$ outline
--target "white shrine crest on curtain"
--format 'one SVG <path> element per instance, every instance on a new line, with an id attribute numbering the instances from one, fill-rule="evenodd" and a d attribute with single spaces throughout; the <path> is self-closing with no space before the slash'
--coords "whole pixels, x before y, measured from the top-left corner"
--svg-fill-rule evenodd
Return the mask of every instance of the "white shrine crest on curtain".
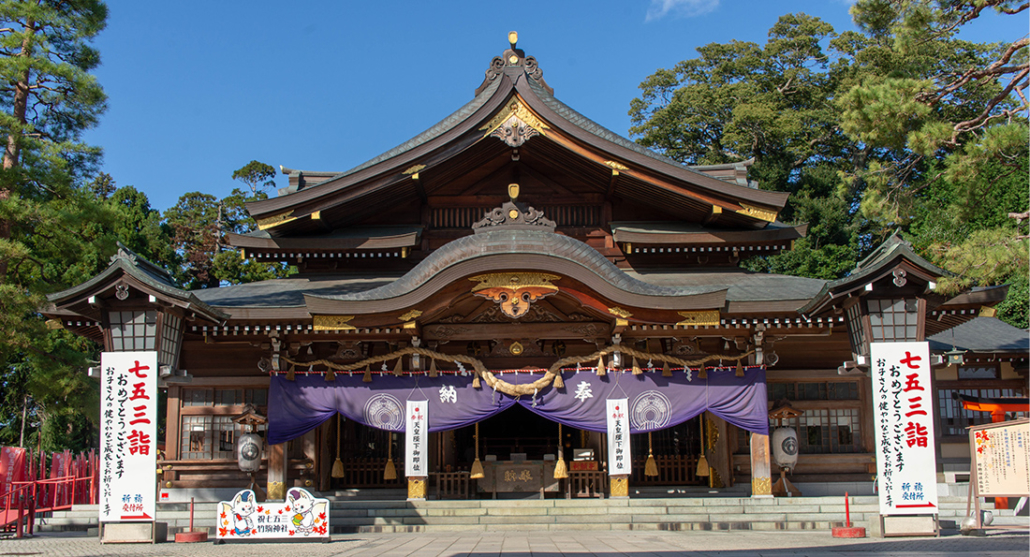
<path id="1" fill-rule="evenodd" d="M 396 397 L 383 393 L 372 396 L 366 403 L 363 410 L 363 415 L 365 423 L 370 426 L 381 429 L 396 431 L 400 431 L 404 419 L 400 402 Z"/>
<path id="2" fill-rule="evenodd" d="M 665 395 L 655 390 L 649 390 L 637 396 L 631 407 L 630 416 L 632 426 L 638 430 L 654 430 L 661 429 L 667 426 L 671 418 L 671 403 Z"/>

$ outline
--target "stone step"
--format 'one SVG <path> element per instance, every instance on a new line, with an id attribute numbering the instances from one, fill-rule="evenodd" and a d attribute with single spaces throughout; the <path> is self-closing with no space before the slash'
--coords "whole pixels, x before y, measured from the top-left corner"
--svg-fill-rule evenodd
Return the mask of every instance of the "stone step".
<path id="1" fill-rule="evenodd" d="M 486 531 L 512 529 L 558 530 L 562 529 L 651 530 L 782 530 L 819 529 L 842 525 L 845 519 L 845 508 L 842 497 L 755 499 L 747 497 L 701 498 L 677 498 L 642 499 L 557 499 L 421 501 L 339 500 L 332 501 L 330 514 L 334 533 L 447 531 L 469 529 Z M 98 509 L 97 505 L 77 505 L 70 510 L 53 513 L 52 517 L 42 519 L 39 529 L 45 531 L 86 530 L 98 526 Z M 157 508 L 158 520 L 167 523 L 172 533 L 185 530 L 189 524 L 189 503 L 160 503 Z M 878 519 L 878 498 L 870 496 L 851 497 L 850 511 L 853 524 L 862 526 Z M 966 497 L 941 497 L 939 515 L 943 528 L 954 528 L 966 515 Z M 216 503 L 197 503 L 194 509 L 194 523 L 197 528 L 216 522 Z M 1012 517 L 1012 511 L 993 511 L 996 524 L 1029 525 L 1027 517 Z"/>

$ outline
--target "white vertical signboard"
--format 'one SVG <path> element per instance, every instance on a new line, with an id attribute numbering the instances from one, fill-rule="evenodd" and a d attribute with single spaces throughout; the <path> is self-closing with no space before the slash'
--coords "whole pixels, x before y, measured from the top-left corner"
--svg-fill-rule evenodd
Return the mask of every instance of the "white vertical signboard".
<path id="1" fill-rule="evenodd" d="M 608 451 L 609 475 L 627 475 L 631 473 L 631 459 L 628 414 L 628 399 L 606 399 L 607 417 Z"/>
<path id="2" fill-rule="evenodd" d="M 155 516 L 156 495 L 157 417 L 157 352 L 103 352 L 101 359 L 101 401 L 99 522 L 114 522 L 153 521 Z"/>
<path id="3" fill-rule="evenodd" d="M 933 399 L 928 342 L 902 342 L 898 343 L 871 343 L 871 350 L 876 452 L 878 474 L 880 515 L 914 515 L 938 513 L 937 498 Z"/>
<path id="4" fill-rule="evenodd" d="M 410 477 L 428 477 L 428 401 L 409 401 L 407 403 L 405 446 L 405 476 Z"/>

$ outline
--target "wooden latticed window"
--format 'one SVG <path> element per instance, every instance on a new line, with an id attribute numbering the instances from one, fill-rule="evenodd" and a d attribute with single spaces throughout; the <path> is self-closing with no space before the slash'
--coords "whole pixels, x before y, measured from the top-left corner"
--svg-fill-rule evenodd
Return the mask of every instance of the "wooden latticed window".
<path id="1" fill-rule="evenodd" d="M 871 337 L 871 342 L 891 342 L 918 341 L 918 322 L 919 318 L 918 305 L 918 299 L 870 299 L 868 303 Z"/>
<path id="2" fill-rule="evenodd" d="M 109 311 L 110 328 L 112 351 L 150 351 L 156 349 L 157 325 L 157 311 L 149 310 L 141 311 Z"/>
<path id="3" fill-rule="evenodd" d="M 253 404 L 261 414 L 266 411 L 268 390 L 264 388 L 184 388 L 180 394 L 180 403 L 179 458 L 184 460 L 195 459 L 220 459 L 235 460 L 236 441 L 239 435 L 246 432 L 246 427 L 232 422 L 243 410 L 243 404 Z M 257 433 L 265 430 L 265 426 L 258 426 Z"/>

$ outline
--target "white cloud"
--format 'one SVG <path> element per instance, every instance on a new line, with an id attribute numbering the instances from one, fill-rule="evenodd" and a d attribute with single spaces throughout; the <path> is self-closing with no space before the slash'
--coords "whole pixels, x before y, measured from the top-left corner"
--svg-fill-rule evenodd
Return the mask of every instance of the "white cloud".
<path id="1" fill-rule="evenodd" d="M 659 19 L 671 13 L 675 16 L 682 17 L 689 17 L 702 15 L 711 12 L 717 8 L 720 0 L 651 0 L 651 4 L 647 12 L 646 21 L 651 21 Z"/>

